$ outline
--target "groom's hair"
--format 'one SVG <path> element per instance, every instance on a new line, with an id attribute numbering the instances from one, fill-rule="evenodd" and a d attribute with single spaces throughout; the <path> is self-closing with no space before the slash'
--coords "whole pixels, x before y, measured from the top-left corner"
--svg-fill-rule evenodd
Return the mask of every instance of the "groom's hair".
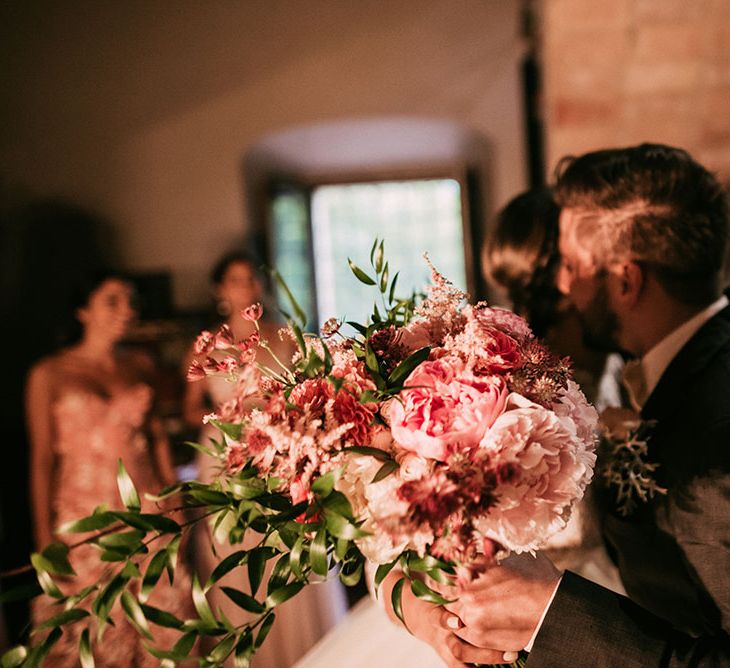
<path id="1" fill-rule="evenodd" d="M 708 304 L 720 294 L 729 233 L 729 219 L 727 194 L 714 176 L 682 149 L 656 144 L 643 144 L 634 147 L 601 150 L 561 160 L 556 171 L 555 199 L 561 207 L 574 209 L 578 214 L 579 235 L 599 266 L 616 260 L 629 258 L 654 274 L 665 290 L 677 300 L 690 304 Z"/>

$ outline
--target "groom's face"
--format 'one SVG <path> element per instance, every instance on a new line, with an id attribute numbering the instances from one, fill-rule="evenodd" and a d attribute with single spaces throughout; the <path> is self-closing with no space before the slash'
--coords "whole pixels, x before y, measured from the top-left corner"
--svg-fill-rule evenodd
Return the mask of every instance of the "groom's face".
<path id="1" fill-rule="evenodd" d="M 618 350 L 619 320 L 610 303 L 610 297 L 607 286 L 607 271 L 596 260 L 587 240 L 580 236 L 580 219 L 583 214 L 572 209 L 565 209 L 561 212 L 559 245 L 561 257 L 561 262 L 558 274 L 558 287 L 572 302 L 580 318 L 586 345 L 599 350 L 610 351 Z"/>

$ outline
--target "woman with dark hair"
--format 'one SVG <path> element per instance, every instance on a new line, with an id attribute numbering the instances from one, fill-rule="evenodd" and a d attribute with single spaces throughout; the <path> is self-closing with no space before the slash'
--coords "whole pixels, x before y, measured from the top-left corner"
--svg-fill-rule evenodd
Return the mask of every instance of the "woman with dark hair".
<path id="1" fill-rule="evenodd" d="M 87 515 L 97 506 L 123 510 L 117 484 L 117 462 L 121 459 L 140 493 L 144 507 L 144 491 L 155 492 L 175 480 L 167 442 L 160 424 L 151 414 L 153 366 L 145 356 L 120 346 L 135 316 L 132 285 L 118 273 L 105 272 L 96 275 L 81 289 L 71 312 L 79 325 L 77 339 L 54 354 L 41 360 L 30 371 L 26 388 L 26 417 L 31 446 L 31 492 L 36 544 L 40 548 L 52 542 L 63 542 L 73 538 L 59 533 L 58 526 Z M 124 621 L 124 614 L 115 614 L 118 624 L 105 630 L 104 643 L 95 646 L 96 664 L 113 667 L 155 665 L 159 662 L 145 652 L 138 632 Z M 73 584 L 80 589 L 101 582 L 110 566 L 99 560 L 98 549 L 87 544 L 71 550 L 70 559 L 77 574 Z M 46 665 L 62 667 L 77 665 L 75 657 L 83 624 L 69 626 L 46 660 Z M 179 614 L 188 611 L 181 597 L 168 587 L 152 594 L 149 603 Z M 56 601 L 43 595 L 33 602 L 33 619 L 37 624 L 59 612 Z M 163 628 L 155 633 L 155 640 L 163 645 L 168 641 Z"/>
<path id="2" fill-rule="evenodd" d="M 344 592 L 336 577 L 314 587 L 308 587 L 297 596 L 277 608 L 277 622 L 272 628 L 266 642 L 257 652 L 251 665 L 266 668 L 289 668 L 344 614 L 346 607 Z M 254 304 L 265 302 L 265 281 L 255 257 L 243 251 L 235 251 L 222 257 L 211 272 L 211 283 L 219 314 L 230 329 L 235 340 L 243 340 L 255 332 L 255 323 L 241 317 L 241 311 Z M 187 383 L 184 404 L 186 421 L 193 427 L 201 427 L 203 416 L 234 397 L 237 384 L 222 376 L 208 376 L 202 380 Z M 261 536 L 247 536 L 242 545 L 216 542 L 210 528 L 202 522 L 196 536 L 195 566 L 201 581 L 205 581 L 221 560 L 237 550 L 252 548 Z M 267 317 L 267 312 L 258 322 L 261 338 L 266 341 L 271 353 L 260 347 L 255 362 L 268 367 L 278 368 L 279 362 L 288 366 L 296 349 L 290 338 L 280 338 L 277 324 Z M 221 610 L 233 625 L 244 624 L 251 617 L 227 597 L 218 586 L 208 592 L 209 601 L 214 610 Z M 197 460 L 200 480 L 207 482 L 213 481 L 221 468 L 218 459 L 199 454 Z M 244 566 L 228 574 L 218 583 L 247 591 L 249 579 Z M 200 443 L 207 444 L 210 438 L 219 439 L 221 434 L 209 424 L 200 431 Z M 195 358 L 191 352 L 188 362 Z"/>

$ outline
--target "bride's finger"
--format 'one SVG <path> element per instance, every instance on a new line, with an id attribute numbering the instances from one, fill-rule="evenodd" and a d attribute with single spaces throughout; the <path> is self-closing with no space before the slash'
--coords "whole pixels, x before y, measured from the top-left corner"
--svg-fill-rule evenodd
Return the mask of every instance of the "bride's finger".
<path id="1" fill-rule="evenodd" d="M 456 630 L 461 629 L 464 625 L 459 616 L 448 611 L 441 609 L 438 616 L 438 625 L 445 630 L 451 631 L 452 632 Z"/>

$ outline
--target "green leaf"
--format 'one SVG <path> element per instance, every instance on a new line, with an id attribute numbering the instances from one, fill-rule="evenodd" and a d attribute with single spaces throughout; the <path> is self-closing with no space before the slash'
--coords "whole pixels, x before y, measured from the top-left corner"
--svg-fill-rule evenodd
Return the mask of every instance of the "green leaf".
<path id="1" fill-rule="evenodd" d="M 360 334 L 363 336 L 366 336 L 367 330 L 367 328 L 361 324 L 353 321 L 347 321 L 346 325 L 347 324 L 354 329 Z"/>
<path id="2" fill-rule="evenodd" d="M 305 585 L 305 583 L 300 581 L 295 581 L 277 589 L 267 596 L 265 603 L 266 607 L 270 609 L 284 602 L 299 593 Z"/>
<path id="3" fill-rule="evenodd" d="M 32 599 L 44 591 L 37 581 L 26 585 L 21 585 L 0 593 L 0 604 L 21 601 L 26 601 Z"/>
<path id="4" fill-rule="evenodd" d="M 407 626 L 403 615 L 402 604 L 402 590 L 406 580 L 404 576 L 396 582 L 391 594 L 391 603 L 394 612 L 407 629 Z"/>
<path id="5" fill-rule="evenodd" d="M 449 564 L 433 556 L 427 554 L 422 557 L 417 557 L 414 552 L 414 558 L 409 558 L 408 562 L 410 570 L 420 572 L 427 572 L 433 569 L 448 569 L 450 568 Z"/>
<path id="6" fill-rule="evenodd" d="M 178 533 L 181 529 L 180 525 L 170 518 L 160 515 L 149 513 L 140 514 L 128 513 L 117 513 L 122 521 L 135 528 L 147 531 L 154 530 L 161 533 Z"/>
<path id="7" fill-rule="evenodd" d="M 146 572 L 143 581 L 140 594 L 140 601 L 144 603 L 148 598 L 162 574 L 168 562 L 168 554 L 167 549 L 162 549 L 155 554 L 150 561 Z"/>
<path id="8" fill-rule="evenodd" d="M 178 534 L 168 543 L 167 548 L 168 555 L 167 568 L 168 577 L 170 584 L 174 584 L 174 576 L 177 565 L 179 548 L 182 540 L 182 535 Z"/>
<path id="9" fill-rule="evenodd" d="M 238 423 L 230 423 L 217 420 L 210 420 L 210 424 L 212 424 L 232 440 L 239 441 L 242 433 L 242 424 Z"/>
<path id="10" fill-rule="evenodd" d="M 350 503 L 345 495 L 338 491 L 333 491 L 321 502 L 321 506 L 328 511 L 334 512 L 353 521 L 355 518 Z"/>
<path id="11" fill-rule="evenodd" d="M 351 270 L 358 280 L 364 284 L 369 285 L 376 285 L 375 279 L 373 279 L 366 273 L 361 269 L 348 257 L 348 263 Z"/>
<path id="12" fill-rule="evenodd" d="M 257 649 L 262 645 L 266 638 L 275 620 L 275 614 L 271 611 L 264 619 L 261 625 L 258 635 L 254 644 L 254 647 Z"/>
<path id="13" fill-rule="evenodd" d="M 379 241 L 377 237 L 376 237 L 373 243 L 370 253 L 370 262 L 372 266 L 374 264 L 374 260 L 375 252 L 378 246 Z"/>
<path id="14" fill-rule="evenodd" d="M 379 286 L 380 292 L 384 294 L 387 291 L 389 275 L 389 267 L 388 263 L 386 263 L 379 281 Z"/>
<path id="15" fill-rule="evenodd" d="M 183 635 L 175 644 L 172 649 L 174 653 L 183 657 L 188 657 L 197 639 L 197 633 L 191 632 Z"/>
<path id="16" fill-rule="evenodd" d="M 266 562 L 277 554 L 276 549 L 269 547 L 259 547 L 249 552 L 248 567 L 249 582 L 252 594 L 255 596 L 263 577 Z"/>
<path id="17" fill-rule="evenodd" d="M 91 531 L 103 529 L 117 521 L 115 513 L 109 512 L 100 512 L 81 519 L 65 523 L 58 528 L 58 533 L 83 533 Z"/>
<path id="18" fill-rule="evenodd" d="M 69 547 L 62 543 L 53 543 L 42 550 L 41 554 L 35 553 L 31 556 L 31 562 L 36 570 L 43 570 L 55 575 L 76 575 L 68 560 Z"/>
<path id="19" fill-rule="evenodd" d="M 46 571 L 37 571 L 36 575 L 39 585 L 46 594 L 54 598 L 63 599 L 64 596 L 51 577 Z"/>
<path id="20" fill-rule="evenodd" d="M 207 600 L 198 580 L 197 574 L 193 574 L 192 583 L 192 595 L 195 608 L 201 621 L 210 626 L 217 626 L 217 622 L 211 610 Z"/>
<path id="21" fill-rule="evenodd" d="M 425 347 L 414 352 L 404 360 L 392 371 L 387 380 L 389 386 L 400 385 L 416 367 L 428 358 L 430 353 L 430 347 Z"/>
<path id="22" fill-rule="evenodd" d="M 222 665 L 225 660 L 233 650 L 237 639 L 235 634 L 229 634 L 222 639 L 213 649 L 208 655 L 208 659 L 213 662 L 214 665 Z"/>
<path id="23" fill-rule="evenodd" d="M 347 552 L 351 545 L 351 541 L 343 538 L 338 538 L 335 545 L 335 555 L 336 559 L 342 561 L 345 557 Z"/>
<path id="24" fill-rule="evenodd" d="M 378 448 L 367 446 L 350 446 L 343 448 L 343 452 L 355 454 L 372 456 L 379 460 L 384 461 L 392 460 L 391 455 L 383 450 Z"/>
<path id="25" fill-rule="evenodd" d="M 209 489 L 192 489 L 189 493 L 190 496 L 200 501 L 209 506 L 228 506 L 231 500 L 225 493 Z"/>
<path id="26" fill-rule="evenodd" d="M 142 546 L 142 541 L 146 535 L 144 531 L 138 530 L 133 530 L 125 532 L 114 533 L 98 537 L 94 542 L 105 548 L 119 551 L 132 553 Z"/>
<path id="27" fill-rule="evenodd" d="M 217 582 L 223 577 L 235 568 L 242 564 L 247 553 L 245 550 L 240 550 L 231 554 L 220 562 L 214 569 L 205 585 L 204 590 L 206 592 Z"/>
<path id="28" fill-rule="evenodd" d="M 89 629 L 87 628 L 81 634 L 79 642 L 79 657 L 82 668 L 94 668 L 95 664 L 90 642 Z"/>
<path id="29" fill-rule="evenodd" d="M 117 484 L 119 489 L 120 495 L 122 502 L 127 509 L 139 511 L 141 508 L 140 498 L 134 485 L 123 464 L 121 457 L 118 462 Z"/>
<path id="30" fill-rule="evenodd" d="M 411 591 L 419 598 L 438 605 L 446 605 L 454 600 L 447 599 L 429 587 L 424 582 L 416 579 L 411 582 Z"/>
<path id="31" fill-rule="evenodd" d="M 0 665 L 3 668 L 16 668 L 21 665 L 28 655 L 28 648 L 22 645 L 18 645 L 3 654 L 0 660 Z"/>
<path id="32" fill-rule="evenodd" d="M 246 611 L 258 614 L 265 610 L 265 606 L 249 595 L 234 588 L 224 586 L 220 588 L 235 604 Z"/>
<path id="33" fill-rule="evenodd" d="M 395 290 L 397 281 L 399 276 L 399 272 L 396 272 L 391 283 L 388 300 L 390 304 L 392 304 L 394 300 Z"/>
<path id="34" fill-rule="evenodd" d="M 307 321 L 306 315 L 286 283 L 277 270 L 272 270 L 271 275 L 276 283 L 285 295 L 294 312 L 296 318 L 303 329 L 306 325 Z"/>
<path id="35" fill-rule="evenodd" d="M 120 573 L 115 576 L 104 588 L 93 602 L 92 607 L 92 611 L 101 621 L 107 621 L 111 610 L 117 598 L 124 589 L 128 581 L 126 577 Z"/>
<path id="36" fill-rule="evenodd" d="M 307 358 L 307 348 L 303 333 L 301 327 L 298 326 L 297 323 L 290 319 L 288 320 L 288 324 L 291 330 L 294 334 L 295 338 L 303 359 Z"/>
<path id="37" fill-rule="evenodd" d="M 304 549 L 305 535 L 300 535 L 291 549 L 290 556 L 290 567 L 295 576 L 300 579 L 303 577 L 303 559 L 306 559 L 306 553 Z"/>
<path id="38" fill-rule="evenodd" d="M 324 514 L 327 530 L 333 535 L 339 538 L 350 540 L 367 536 L 368 532 L 361 530 L 351 521 L 339 514 L 325 509 Z"/>
<path id="39" fill-rule="evenodd" d="M 399 469 L 399 465 L 397 461 L 391 459 L 385 462 L 376 473 L 371 482 L 371 484 L 376 483 L 382 480 L 391 474 Z"/>
<path id="40" fill-rule="evenodd" d="M 385 242 L 381 241 L 374 255 L 374 268 L 377 274 L 379 274 L 383 268 L 384 250 L 384 243 Z M 372 263 L 372 257 L 371 260 Z M 386 266 L 387 269 L 387 263 Z"/>
<path id="41" fill-rule="evenodd" d="M 365 360 L 366 366 L 371 373 L 378 376 L 380 375 L 380 371 L 377 358 L 372 348 L 368 342 L 366 342 L 365 349 Z"/>
<path id="42" fill-rule="evenodd" d="M 316 479 L 311 486 L 311 490 L 316 494 L 323 498 L 328 496 L 334 488 L 337 478 L 334 471 L 330 471 Z"/>
<path id="43" fill-rule="evenodd" d="M 339 577 L 341 582 L 346 586 L 351 587 L 356 585 L 360 581 L 363 570 L 364 562 L 359 561 L 353 570 L 343 568 L 340 572 Z"/>
<path id="44" fill-rule="evenodd" d="M 399 561 L 396 559 L 391 562 L 384 564 L 379 565 L 376 571 L 374 579 L 375 590 L 377 595 L 379 588 L 383 581 Z"/>
<path id="45" fill-rule="evenodd" d="M 163 488 L 158 494 L 145 493 L 145 498 L 151 501 L 162 501 L 178 493 L 187 488 L 188 483 L 176 483 Z"/>
<path id="46" fill-rule="evenodd" d="M 77 608 L 73 608 L 62 612 L 46 620 L 34 628 L 35 632 L 46 629 L 55 628 L 67 624 L 73 623 L 89 616 L 89 612 L 85 610 Z"/>
<path id="47" fill-rule="evenodd" d="M 313 571 L 317 574 L 322 576 L 326 576 L 328 571 L 327 540 L 327 533 L 325 528 L 321 528 L 317 533 L 310 547 L 310 563 Z"/>
<path id="48" fill-rule="evenodd" d="M 273 568 L 267 584 L 267 594 L 269 594 L 283 585 L 287 582 L 291 573 L 290 560 L 290 554 L 283 554 L 278 560 Z"/>
<path id="49" fill-rule="evenodd" d="M 143 603 L 140 606 L 146 618 L 151 622 L 161 627 L 179 629 L 183 627 L 183 622 L 172 614 L 168 612 Z"/>
<path id="50" fill-rule="evenodd" d="M 151 640 L 152 638 L 146 618 L 140 604 L 134 596 L 128 591 L 124 591 L 121 596 L 121 604 L 124 611 L 130 621 L 143 636 Z"/>
<path id="51" fill-rule="evenodd" d="M 235 650 L 234 668 L 249 668 L 250 664 L 250 658 L 254 651 L 254 647 L 253 636 L 250 629 L 246 629 L 241 635 Z"/>

